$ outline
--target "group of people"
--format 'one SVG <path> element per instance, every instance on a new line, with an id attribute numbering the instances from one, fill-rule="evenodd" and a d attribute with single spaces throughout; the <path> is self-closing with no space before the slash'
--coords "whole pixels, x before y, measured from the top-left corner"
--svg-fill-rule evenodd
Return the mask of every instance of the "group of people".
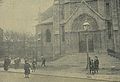
<path id="1" fill-rule="evenodd" d="M 93 59 L 89 57 L 87 68 L 89 69 L 90 74 L 94 74 L 98 73 L 99 69 L 99 60 L 97 56 L 95 56 L 95 59 Z M 30 70 L 31 69 L 32 69 L 32 73 L 33 71 L 34 73 L 37 68 L 37 60 L 35 59 L 33 59 L 32 64 L 32 66 L 30 65 L 29 60 L 25 59 L 24 70 L 25 78 L 29 78 Z M 8 57 L 6 57 L 4 61 L 4 70 L 7 71 L 8 71 L 8 69 L 11 63 L 11 59 Z M 14 60 L 15 66 L 16 69 L 19 65 L 21 61 L 20 58 L 18 58 Z M 46 60 L 43 56 L 41 59 L 42 60 L 41 67 L 44 67 L 42 66 L 46 67 L 46 63 L 45 65 L 46 61 Z"/>
<path id="2" fill-rule="evenodd" d="M 9 71 L 8 70 L 11 64 L 11 60 L 13 60 L 8 56 L 6 56 L 4 60 L 4 62 L 3 66 L 5 71 Z M 19 57 L 17 58 L 15 58 L 14 61 L 14 67 L 15 69 L 19 68 L 19 67 L 21 60 Z"/>
<path id="3" fill-rule="evenodd" d="M 99 60 L 97 56 L 95 56 L 95 59 L 91 59 L 89 56 L 89 70 L 90 74 L 94 74 L 98 73 L 99 69 Z"/>
<path id="4" fill-rule="evenodd" d="M 29 60 L 30 59 L 24 59 L 25 63 L 24 64 L 24 70 L 25 78 L 29 78 L 30 70 L 31 68 L 32 72 L 35 72 L 37 68 L 37 60 L 34 58 L 31 63 L 30 65 Z M 5 71 L 8 71 L 10 66 L 11 66 L 11 61 L 12 59 L 8 56 L 6 56 L 4 60 L 4 62 L 3 66 Z M 20 66 L 21 60 L 18 56 L 17 58 L 15 58 L 13 62 L 15 63 L 13 64 L 15 69 L 19 68 Z M 41 59 L 42 63 L 41 62 L 41 67 L 46 67 L 46 60 L 42 55 Z"/>
<path id="5" fill-rule="evenodd" d="M 37 60 L 35 58 L 32 62 L 32 67 L 27 59 L 26 61 L 25 59 L 24 70 L 25 78 L 29 78 L 30 70 L 31 69 L 32 69 L 32 73 L 33 71 L 34 73 L 37 68 Z M 43 56 L 42 59 L 41 68 L 42 66 L 46 67 L 46 63 L 45 65 L 46 60 Z"/>

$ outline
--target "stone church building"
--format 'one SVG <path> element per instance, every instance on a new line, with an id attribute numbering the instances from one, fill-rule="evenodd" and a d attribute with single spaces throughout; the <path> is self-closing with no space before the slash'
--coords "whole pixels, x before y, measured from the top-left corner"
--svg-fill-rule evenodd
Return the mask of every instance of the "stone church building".
<path id="1" fill-rule="evenodd" d="M 49 57 L 53 57 L 57 55 L 75 53 L 85 53 L 87 49 L 86 38 L 86 32 L 88 35 L 88 51 L 92 53 L 99 53 L 106 52 L 107 49 L 111 49 L 117 51 L 119 51 L 120 49 L 120 35 L 119 37 L 120 31 L 120 0 L 54 0 L 53 6 L 52 6 L 49 8 L 44 12 L 40 14 L 39 23 L 40 24 L 36 25 L 36 32 L 38 43 L 37 41 L 38 49 L 37 47 L 38 53 L 38 54 L 43 55 Z M 88 31 L 84 30 L 84 28 L 83 24 L 84 24 L 86 20 L 89 24 L 89 28 Z"/>

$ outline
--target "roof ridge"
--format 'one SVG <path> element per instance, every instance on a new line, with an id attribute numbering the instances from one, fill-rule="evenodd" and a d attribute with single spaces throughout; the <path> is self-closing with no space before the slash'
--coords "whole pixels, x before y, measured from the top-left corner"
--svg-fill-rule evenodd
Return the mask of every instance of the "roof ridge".
<path id="1" fill-rule="evenodd" d="M 66 23 L 71 19 L 71 18 L 77 11 L 79 8 L 78 6 L 73 13 L 63 22 Z M 81 4 L 83 1 L 83 0 L 79 3 Z"/>
<path id="2" fill-rule="evenodd" d="M 98 12 L 96 10 L 92 9 L 92 7 L 87 3 L 85 3 L 87 2 L 83 0 L 83 1 L 87 7 L 91 10 L 102 19 L 105 20 L 109 20 L 107 19 Z"/>

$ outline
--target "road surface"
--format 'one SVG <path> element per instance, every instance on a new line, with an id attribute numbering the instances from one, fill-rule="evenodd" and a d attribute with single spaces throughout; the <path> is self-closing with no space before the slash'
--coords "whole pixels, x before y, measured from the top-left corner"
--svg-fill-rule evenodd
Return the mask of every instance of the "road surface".
<path id="1" fill-rule="evenodd" d="M 30 78 L 24 78 L 24 74 L 20 73 L 14 73 L 4 72 L 0 72 L 0 82 L 107 82 L 109 81 L 104 81 L 90 80 L 86 79 L 72 78 L 61 77 L 51 76 L 37 75 L 31 75 Z"/>

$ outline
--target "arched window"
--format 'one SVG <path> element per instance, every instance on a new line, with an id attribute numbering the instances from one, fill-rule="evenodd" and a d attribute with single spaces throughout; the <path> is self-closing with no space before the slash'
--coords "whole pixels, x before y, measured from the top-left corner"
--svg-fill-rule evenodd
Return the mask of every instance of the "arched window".
<path id="1" fill-rule="evenodd" d="M 49 29 L 47 29 L 46 32 L 46 42 L 51 42 L 51 33 Z"/>

